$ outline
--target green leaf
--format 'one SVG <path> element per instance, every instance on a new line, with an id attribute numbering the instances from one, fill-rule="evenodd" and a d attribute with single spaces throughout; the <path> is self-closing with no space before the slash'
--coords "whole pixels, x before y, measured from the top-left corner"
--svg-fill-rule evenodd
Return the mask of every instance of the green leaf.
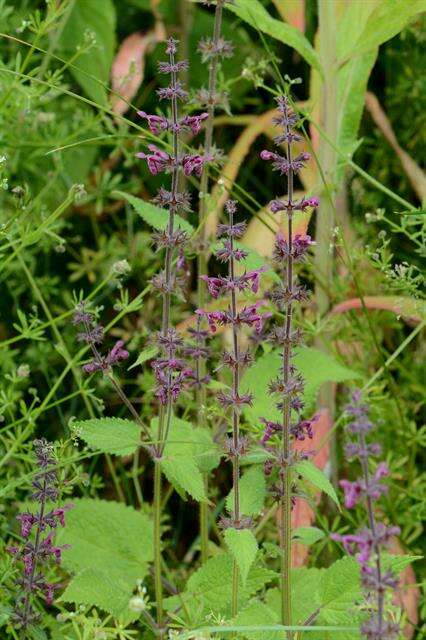
<path id="1" fill-rule="evenodd" d="M 423 556 L 407 555 L 393 555 L 385 553 L 382 556 L 383 565 L 385 569 L 389 569 L 397 574 L 398 574 L 415 561 L 423 559 Z"/>
<path id="2" fill-rule="evenodd" d="M 279 20 L 272 17 L 258 0 L 250 0 L 249 4 L 246 0 L 237 0 L 235 4 L 227 4 L 226 8 L 232 12 L 251 26 L 293 48 L 313 67 L 322 74 L 322 70 L 318 55 L 304 35 L 296 28 Z"/>
<path id="3" fill-rule="evenodd" d="M 322 575 L 319 588 L 321 608 L 316 624 L 342 625 L 353 626 L 360 622 L 360 614 L 357 604 L 362 598 L 359 566 L 355 559 L 346 556 L 332 564 Z M 327 638 L 341 640 L 354 640 L 360 636 L 354 632 L 339 632 L 323 636 Z"/>
<path id="4" fill-rule="evenodd" d="M 158 347 L 154 345 L 153 345 L 144 349 L 139 355 L 136 361 L 129 367 L 128 366 L 128 370 L 130 370 L 137 366 L 142 364 L 147 361 L 155 357 L 158 352 Z"/>
<path id="5" fill-rule="evenodd" d="M 295 625 L 301 625 L 320 607 L 320 599 L 318 591 L 323 569 L 301 567 L 303 568 L 292 569 L 291 574 L 292 604 L 292 623 Z M 281 616 L 281 590 L 277 588 L 268 590 L 266 597 L 266 604 L 279 616 Z"/>
<path id="6" fill-rule="evenodd" d="M 256 539 L 253 533 L 250 529 L 241 529 L 227 528 L 224 533 L 224 538 L 230 552 L 237 564 L 243 584 L 245 585 L 249 570 L 253 563 L 257 555 L 258 547 Z"/>
<path id="7" fill-rule="evenodd" d="M 295 541 L 305 545 L 309 546 L 320 540 L 324 538 L 325 534 L 322 530 L 316 527 L 299 527 L 292 531 L 292 537 Z"/>
<path id="8" fill-rule="evenodd" d="M 368 5 L 364 7 L 350 7 L 345 18 L 344 28 L 338 39 L 338 52 L 340 61 L 351 59 L 372 50 L 396 35 L 418 14 L 426 10 L 426 0 L 412 0 L 402 3 L 398 0 L 380 0 L 374 3 L 350 3 L 350 5 Z M 347 25 L 352 23 L 352 32 L 348 29 Z M 356 29 L 355 37 L 347 37 L 350 33 L 354 34 Z M 361 18 L 363 22 L 356 22 L 356 18 Z"/>
<path id="9" fill-rule="evenodd" d="M 156 206 L 151 203 L 121 191 L 114 191 L 113 195 L 126 200 L 130 203 L 140 217 L 149 225 L 158 230 L 164 230 L 167 228 L 169 215 L 167 210 L 161 208 Z M 181 229 L 191 235 L 194 233 L 194 228 L 190 223 L 175 213 L 174 219 L 175 221 L 175 227 Z"/>
<path id="10" fill-rule="evenodd" d="M 153 558 L 153 529 L 151 519 L 145 514 L 117 502 L 89 499 L 77 499 L 67 515 L 66 527 L 58 531 L 57 543 L 71 545 L 63 551 L 63 568 L 76 574 L 62 596 L 62 600 L 100 607 L 116 616 L 127 611 L 126 607 L 138 580 L 144 578 L 148 571 L 148 564 Z"/>
<path id="11" fill-rule="evenodd" d="M 240 510 L 243 515 L 250 516 L 257 516 L 262 510 L 264 505 L 266 494 L 266 482 L 262 466 L 258 465 L 254 465 L 245 471 L 240 480 Z M 230 514 L 233 510 L 234 492 L 232 488 L 226 499 L 226 507 Z"/>
<path id="12" fill-rule="evenodd" d="M 232 622 L 233 625 L 243 626 L 266 625 L 274 624 L 279 622 L 280 618 L 277 613 L 260 601 L 253 601 L 246 606 L 236 617 Z M 281 632 L 273 632 L 269 631 L 261 632 L 258 631 L 254 632 L 240 632 L 238 636 L 244 637 L 248 640 L 281 640 L 283 636 Z"/>
<path id="13" fill-rule="evenodd" d="M 125 419 L 109 418 L 92 419 L 81 421 L 76 421 L 72 423 L 72 429 L 77 433 L 78 437 L 85 441 L 91 448 L 106 453 L 123 456 L 131 455 L 137 450 L 141 443 L 140 435 L 141 429 L 135 422 Z"/>
<path id="14" fill-rule="evenodd" d="M 208 560 L 189 578 L 184 591 L 179 597 L 175 596 L 166 600 L 165 605 L 168 610 L 172 610 L 177 607 L 182 606 L 182 599 L 186 606 L 192 607 L 195 615 L 200 615 L 201 611 L 213 612 L 217 614 L 230 615 L 231 608 L 233 559 L 229 554 L 221 554 Z M 238 593 L 239 608 L 242 608 L 253 594 L 264 587 L 264 585 L 276 577 L 276 573 L 254 564 L 250 570 L 244 585 L 241 581 Z"/>
<path id="15" fill-rule="evenodd" d="M 248 420 L 258 428 L 260 416 L 272 420 L 281 420 L 281 413 L 275 408 L 275 404 L 268 390 L 269 381 L 279 375 L 279 369 L 281 365 L 281 355 L 279 351 L 275 350 L 260 357 L 256 362 L 244 375 L 242 382 L 242 392 L 252 391 L 254 395 L 254 402 L 252 407 L 245 407 L 244 412 Z M 346 380 L 358 378 L 359 374 L 337 362 L 333 357 L 309 346 L 297 349 L 294 359 L 294 364 L 303 376 L 306 382 L 304 396 L 308 409 L 314 404 L 319 387 L 326 381 L 342 382 Z"/>
<path id="16" fill-rule="evenodd" d="M 179 493 L 184 496 L 186 492 L 198 501 L 207 501 L 202 473 L 210 471 L 218 465 L 220 460 L 217 446 L 214 442 L 209 431 L 195 428 L 188 422 L 176 417 L 172 417 L 170 429 L 161 464 L 162 469 L 167 478 Z M 151 424 L 151 430 L 153 438 L 157 437 L 158 421 L 156 417 Z"/>
<path id="17" fill-rule="evenodd" d="M 85 92 L 93 101 L 103 105 L 107 103 L 107 90 L 103 85 L 85 74 L 90 74 L 103 83 L 108 83 L 115 46 L 115 35 L 116 17 L 114 3 L 110 0 L 76 0 L 59 39 L 59 47 L 63 55 L 70 59 L 75 55 L 77 47 L 86 48 L 88 44 L 84 37 L 89 33 L 94 35 L 95 43 L 86 52 L 77 56 L 73 63 L 76 68 L 70 67 L 71 72 Z"/>
<path id="18" fill-rule="evenodd" d="M 339 501 L 335 489 L 323 472 L 311 462 L 307 460 L 302 460 L 295 465 L 295 470 L 305 479 L 326 494 L 339 506 Z"/>

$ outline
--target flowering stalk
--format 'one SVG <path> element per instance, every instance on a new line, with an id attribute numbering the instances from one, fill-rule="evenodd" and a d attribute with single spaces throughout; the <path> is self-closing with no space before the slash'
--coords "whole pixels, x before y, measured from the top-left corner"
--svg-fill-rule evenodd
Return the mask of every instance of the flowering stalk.
<path id="1" fill-rule="evenodd" d="M 270 383 L 270 391 L 280 397 L 277 407 L 282 413 L 282 421 L 277 423 L 262 419 L 266 427 L 262 442 L 272 454 L 264 467 L 268 476 L 277 465 L 279 483 L 271 487 L 280 505 L 280 521 L 282 620 L 283 625 L 292 625 L 291 586 L 291 531 L 292 487 L 291 467 L 294 462 L 294 455 L 292 449 L 292 438 L 303 439 L 307 436 L 312 438 L 312 421 L 302 421 L 292 424 L 292 410 L 299 412 L 304 408 L 300 395 L 303 391 L 303 380 L 291 362 L 293 355 L 293 347 L 300 339 L 300 331 L 293 331 L 293 308 L 295 302 L 299 302 L 306 298 L 306 290 L 296 284 L 294 274 L 294 263 L 304 258 L 312 242 L 308 235 L 296 235 L 293 239 L 293 216 L 295 211 L 302 211 L 319 203 L 315 198 L 297 201 L 293 200 L 294 174 L 301 169 L 309 158 L 309 154 L 303 152 L 293 158 L 292 144 L 302 138 L 293 130 L 299 118 L 291 109 L 287 97 L 280 96 L 277 100 L 279 116 L 274 119 L 274 123 L 284 131 L 274 139 L 277 145 L 285 144 L 286 152 L 285 156 L 265 150 L 260 154 L 263 160 L 272 161 L 273 169 L 287 175 L 287 201 L 274 200 L 270 208 L 273 213 L 286 212 L 287 216 L 286 240 L 280 232 L 276 239 L 274 257 L 279 264 L 282 275 L 282 286 L 271 293 L 271 297 L 280 310 L 285 310 L 284 326 L 275 328 L 273 338 L 282 346 L 280 377 Z M 281 433 L 281 441 L 279 447 L 274 448 L 266 444 L 274 433 Z"/>
<path id="2" fill-rule="evenodd" d="M 209 62 L 208 90 L 202 89 L 197 96 L 203 107 L 207 108 L 207 115 L 204 139 L 204 152 L 209 158 L 212 154 L 213 142 L 213 123 L 215 110 L 219 100 L 217 93 L 217 77 L 220 59 L 232 56 L 232 45 L 221 38 L 221 32 L 223 8 L 226 0 L 218 0 L 216 4 L 213 37 L 209 39 L 201 39 L 198 49 L 201 53 L 203 62 Z M 207 274 L 207 258 L 208 242 L 206 224 L 208 212 L 207 207 L 207 195 L 209 191 L 209 166 L 205 163 L 201 176 L 200 183 L 199 204 L 200 238 L 198 256 L 198 275 L 203 276 Z M 208 505 L 205 501 L 200 506 L 200 527 L 201 549 L 201 559 L 204 563 L 208 557 Z M 204 426 L 205 417 L 206 393 L 206 387 L 202 386 L 197 389 L 196 398 L 198 410 L 198 427 Z M 205 303 L 204 288 L 199 284 L 197 294 L 197 303 L 199 308 L 203 307 Z M 201 378 L 206 375 L 205 364 L 201 359 L 200 364 L 200 374 Z M 206 473 L 203 480 L 208 493 L 208 477 Z M 204 4 L 211 5 L 210 0 L 204 0 Z"/>
<path id="3" fill-rule="evenodd" d="M 379 463 L 373 476 L 369 469 L 369 458 L 380 455 L 382 449 L 378 443 L 367 443 L 366 436 L 374 427 L 368 417 L 368 406 L 361 403 L 361 393 L 358 389 L 352 396 L 352 403 L 345 408 L 352 419 L 348 426 L 349 432 L 356 436 L 356 440 L 349 443 L 346 447 L 347 458 L 356 458 L 360 460 L 363 476 L 354 482 L 343 480 L 339 483 L 345 492 L 345 507 L 352 508 L 363 500 L 366 507 L 369 526 L 360 530 L 354 535 L 332 535 L 333 539 L 342 542 L 345 549 L 350 555 L 355 555 L 361 567 L 361 580 L 371 606 L 370 617 L 361 625 L 361 632 L 367 640 L 392 640 L 399 637 L 399 626 L 385 616 L 384 608 L 387 589 L 396 590 L 397 581 L 393 571 L 383 569 L 382 550 L 392 538 L 400 533 L 399 528 L 394 526 L 389 527 L 376 521 L 374 510 L 374 502 L 387 492 L 388 488 L 381 481 L 390 474 L 386 463 Z"/>
<path id="4" fill-rule="evenodd" d="M 163 131 L 170 131 L 172 138 L 172 150 L 170 154 L 159 149 L 154 145 L 149 145 L 149 153 L 138 153 L 137 156 L 145 160 L 152 175 L 168 171 L 171 175 L 171 183 L 170 192 L 161 187 L 154 202 L 168 209 L 168 224 L 166 230 L 155 235 L 155 240 L 159 248 L 165 248 L 165 259 L 163 272 L 154 277 L 152 284 L 162 294 L 162 325 L 158 337 L 158 342 L 163 355 L 152 362 L 157 384 L 156 394 L 160 403 L 157 436 L 157 443 L 152 452 L 155 464 L 154 479 L 154 565 L 158 633 L 160 638 L 164 637 L 164 623 L 161 557 L 161 525 L 162 485 L 161 462 L 171 424 L 174 403 L 177 399 L 184 383 L 194 378 L 194 374 L 179 356 L 183 346 L 183 341 L 171 324 L 171 295 L 182 284 L 179 272 L 185 265 L 182 246 L 187 242 L 186 234 L 175 227 L 175 215 L 181 210 L 189 210 L 189 195 L 185 192 L 178 192 L 179 172 L 182 171 L 187 176 L 194 174 L 200 178 L 206 158 L 197 154 L 181 154 L 179 147 L 179 133 L 190 129 L 195 136 L 200 131 L 202 123 L 208 116 L 207 112 L 196 116 L 179 116 L 179 101 L 186 102 L 188 95 L 178 78 L 179 72 L 187 69 L 188 64 L 186 60 L 177 61 L 177 41 L 169 37 L 166 50 L 168 61 L 159 63 L 159 72 L 170 75 L 170 85 L 157 91 L 161 100 L 165 99 L 170 101 L 171 109 L 171 117 L 151 115 L 139 111 L 140 116 L 146 119 L 152 132 L 157 135 Z M 176 264 L 174 260 L 177 247 L 179 251 Z"/>
<path id="5" fill-rule="evenodd" d="M 200 276 L 201 280 L 206 282 L 209 293 L 216 299 L 223 294 L 229 294 L 230 303 L 227 310 L 210 312 L 199 309 L 195 312 L 200 317 L 205 317 L 212 331 L 215 332 L 218 325 L 230 325 L 232 332 L 232 350 L 223 354 L 223 364 L 232 371 L 232 384 L 230 393 L 219 392 L 218 399 L 224 409 L 231 409 L 232 437 L 226 441 L 226 453 L 232 461 L 233 489 L 233 509 L 231 518 L 222 518 L 221 524 L 223 528 L 242 529 L 251 526 L 251 519 L 242 516 L 240 509 L 240 459 L 247 451 L 247 438 L 240 436 L 240 414 L 243 406 L 252 404 L 253 395 L 240 393 L 240 370 L 251 363 L 251 354 L 240 350 L 239 331 L 243 325 L 254 327 L 257 333 L 261 332 L 265 316 L 260 315 L 257 310 L 259 304 L 251 305 L 238 311 L 236 292 L 243 292 L 249 289 L 254 293 L 258 292 L 260 274 L 264 269 L 247 272 L 240 276 L 236 275 L 235 264 L 242 261 L 247 257 L 247 253 L 235 245 L 235 240 L 243 236 L 246 228 L 245 223 L 235 223 L 236 202 L 230 200 L 225 204 L 229 219 L 229 225 L 219 225 L 218 234 L 224 237 L 223 246 L 217 250 L 216 256 L 220 261 L 228 263 L 228 275 L 215 277 Z M 233 570 L 232 595 L 232 617 L 236 616 L 238 611 L 238 567 L 234 561 Z"/>
<path id="6" fill-rule="evenodd" d="M 23 575 L 16 581 L 22 590 L 14 609 L 14 619 L 19 627 L 24 629 L 39 622 L 39 617 L 34 606 L 34 598 L 39 595 L 43 595 L 48 605 L 52 604 L 54 591 L 58 585 L 47 582 L 42 570 L 53 558 L 59 566 L 61 559 L 61 551 L 68 545 L 56 546 L 52 543 L 55 529 L 59 526 L 65 526 L 64 514 L 72 505 L 47 510 L 47 502 L 56 502 L 58 498 L 57 477 L 55 472 L 50 469 L 55 463 L 53 456 L 53 447 L 44 439 L 34 440 L 34 446 L 39 470 L 32 483 L 34 491 L 30 499 L 37 501 L 39 506 L 35 514 L 26 511 L 17 517 L 21 525 L 21 535 L 24 541 L 21 547 L 10 547 L 8 550 L 15 558 L 23 563 Z M 33 531 L 35 531 L 34 541 L 30 540 Z"/>

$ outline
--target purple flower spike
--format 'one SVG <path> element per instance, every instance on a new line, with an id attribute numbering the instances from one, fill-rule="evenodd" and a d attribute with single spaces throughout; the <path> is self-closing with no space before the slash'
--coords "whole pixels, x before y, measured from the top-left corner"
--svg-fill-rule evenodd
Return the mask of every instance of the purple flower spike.
<path id="1" fill-rule="evenodd" d="M 13 614 L 13 618 L 18 628 L 26 629 L 39 622 L 39 616 L 34 605 L 36 597 L 43 596 L 48 606 L 53 603 L 54 591 L 59 586 L 46 581 L 45 574 L 47 569 L 52 560 L 59 565 L 61 561 L 61 552 L 67 545 L 57 546 L 53 543 L 54 530 L 59 526 L 65 526 L 65 512 L 73 506 L 69 504 L 49 511 L 47 507 L 47 501 L 57 500 L 58 494 L 58 486 L 56 472 L 51 468 L 55 463 L 52 446 L 43 438 L 33 442 L 39 470 L 32 483 L 34 491 L 31 497 L 38 502 L 38 506 L 34 513 L 26 512 L 17 516 L 21 526 L 21 534 L 24 540 L 21 546 L 8 548 L 8 552 L 14 557 L 14 561 L 22 564 L 23 573 L 17 581 L 17 585 L 21 588 L 21 592 L 17 599 Z M 78 313 L 78 320 L 86 322 L 92 321 L 94 317 L 80 309 Z"/>
<path id="2" fill-rule="evenodd" d="M 365 504 L 370 527 L 362 529 L 351 535 L 332 534 L 332 539 L 342 543 L 347 553 L 355 556 L 361 567 L 361 582 L 370 602 L 375 602 L 370 608 L 369 617 L 362 624 L 361 631 L 366 640 L 390 640 L 399 636 L 399 627 L 386 617 L 385 606 L 385 595 L 387 590 L 396 588 L 397 580 L 392 571 L 383 569 L 382 550 L 388 545 L 392 538 L 400 533 L 399 527 L 389 526 L 377 521 L 374 509 L 374 502 L 387 493 L 388 487 L 382 482 L 391 473 L 386 463 L 379 463 L 374 473 L 370 472 L 368 459 L 370 455 L 378 455 L 381 447 L 376 443 L 366 443 L 366 435 L 374 428 L 368 417 L 369 407 L 361 402 L 361 393 L 358 389 L 352 396 L 352 401 L 345 409 L 351 420 L 346 431 L 357 436 L 357 441 L 348 443 L 346 450 L 350 456 L 357 456 L 361 464 L 362 476 L 355 481 L 341 480 L 340 485 L 344 490 L 346 508 L 352 508 L 361 502 Z"/>

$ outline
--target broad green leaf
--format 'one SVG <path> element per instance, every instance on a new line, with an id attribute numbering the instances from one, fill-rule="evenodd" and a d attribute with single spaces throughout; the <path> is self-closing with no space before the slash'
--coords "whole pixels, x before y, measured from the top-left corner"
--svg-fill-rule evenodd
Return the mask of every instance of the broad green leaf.
<path id="1" fill-rule="evenodd" d="M 294 529 L 292 533 L 292 537 L 294 541 L 308 546 L 313 544 L 318 541 L 324 538 L 325 534 L 322 530 L 316 527 L 299 527 Z"/>
<path id="2" fill-rule="evenodd" d="M 263 603 L 259 601 L 252 601 L 241 611 L 238 614 L 232 622 L 233 625 L 243 626 L 268 625 L 277 623 L 281 620 L 278 614 Z M 242 632 L 238 634 L 238 637 L 245 638 L 248 640 L 281 640 L 283 636 L 281 632 L 275 632 L 267 631 L 261 632 L 258 631 L 254 632 Z"/>
<path id="3" fill-rule="evenodd" d="M 155 357 L 158 352 L 158 347 L 154 345 L 153 345 L 144 349 L 139 355 L 136 361 L 129 367 L 128 366 L 128 370 L 130 370 L 137 366 L 142 364 L 147 361 Z"/>
<path id="4" fill-rule="evenodd" d="M 292 623 L 296 625 L 301 625 L 320 607 L 319 586 L 323 571 L 322 569 L 301 567 L 303 568 L 292 569 L 291 576 L 292 602 Z M 266 603 L 277 615 L 281 616 L 281 590 L 277 588 L 268 590 L 266 597 Z"/>
<path id="5" fill-rule="evenodd" d="M 268 391 L 268 385 L 270 381 L 278 376 L 281 363 L 281 356 L 279 351 L 275 350 L 260 357 L 256 362 L 244 375 L 242 382 L 242 392 L 251 391 L 254 395 L 254 402 L 252 407 L 245 407 L 244 411 L 246 416 L 255 426 L 259 426 L 259 418 L 264 417 L 270 420 L 281 420 L 281 414 L 275 407 L 274 401 Z M 298 349 L 294 358 L 294 364 L 303 376 L 306 382 L 304 396 L 305 402 L 309 408 L 314 404 L 319 387 L 326 381 L 342 382 L 349 379 L 354 379 L 359 377 L 358 373 L 342 365 L 331 356 L 313 348 L 304 347 Z"/>
<path id="6" fill-rule="evenodd" d="M 70 67 L 72 73 L 89 98 L 100 104 L 105 105 L 107 101 L 107 89 L 100 83 L 88 76 L 93 76 L 103 83 L 108 83 L 115 45 L 115 36 L 116 16 L 113 0 L 76 0 L 59 39 L 59 47 L 63 55 L 69 59 L 75 55 L 78 47 L 84 50 L 87 46 L 87 39 L 93 37 L 94 41 L 89 50 L 77 56 L 73 63 L 76 68 Z"/>
<path id="7" fill-rule="evenodd" d="M 373 4 L 373 10 L 367 14 L 367 18 L 364 22 L 362 30 L 356 23 L 353 28 L 357 28 L 357 36 L 354 43 L 350 37 L 346 42 L 341 37 L 339 40 L 339 60 L 347 60 L 372 50 L 396 35 L 418 14 L 426 10 L 426 0 L 412 0 L 402 3 L 398 0 L 381 0 Z M 369 4 L 367 3 L 349 3 L 352 4 Z M 349 15 L 349 20 L 354 16 Z M 368 9 L 366 9 L 365 16 Z"/>
<path id="8" fill-rule="evenodd" d="M 227 546 L 231 554 L 236 561 L 243 584 L 245 585 L 249 570 L 253 563 L 257 555 L 258 547 L 256 539 L 253 533 L 250 529 L 241 529 L 227 528 L 224 533 L 224 538 Z"/>
<path id="9" fill-rule="evenodd" d="M 204 484 L 202 472 L 207 472 L 218 466 L 220 459 L 217 446 L 213 441 L 211 435 L 207 430 L 194 428 L 189 422 L 172 416 L 170 429 L 161 464 L 162 469 L 167 478 L 179 493 L 184 496 L 185 491 L 198 501 L 206 500 Z M 153 438 L 157 437 L 158 420 L 156 417 L 151 424 Z"/>
<path id="10" fill-rule="evenodd" d="M 117 616 L 126 611 L 126 607 L 138 580 L 144 578 L 148 571 L 148 564 L 153 558 L 153 529 L 151 519 L 145 514 L 117 502 L 91 499 L 77 499 L 67 515 L 66 527 L 58 531 L 57 543 L 71 545 L 63 551 L 63 568 L 76 574 L 62 597 L 66 601 L 96 605 Z"/>
<path id="11" fill-rule="evenodd" d="M 327 570 L 322 573 L 319 589 L 320 601 L 320 612 L 315 624 L 341 625 L 354 626 L 361 621 L 358 604 L 363 597 L 361 587 L 359 565 L 352 557 L 345 557 L 332 564 Z M 326 633 L 323 637 L 327 640 L 355 640 L 361 636 L 355 632 Z"/>
<path id="12" fill-rule="evenodd" d="M 231 607 L 233 559 L 229 554 L 221 554 L 208 560 L 190 577 L 183 592 L 180 597 L 175 596 L 166 600 L 165 607 L 169 610 L 182 606 L 182 600 L 187 606 L 191 606 L 194 612 L 211 611 L 217 614 L 230 615 Z M 244 606 L 252 595 L 276 577 L 275 573 L 262 567 L 255 565 L 250 569 L 245 585 L 241 581 L 238 596 L 240 609 Z"/>
<path id="13" fill-rule="evenodd" d="M 251 0 L 248 2 L 245 0 L 236 0 L 235 4 L 226 4 L 227 8 L 251 26 L 293 48 L 313 67 L 322 73 L 321 65 L 317 54 L 310 43 L 306 38 L 299 30 L 292 26 L 272 17 L 261 3 L 257 0 Z"/>
<path id="14" fill-rule="evenodd" d="M 126 200 L 130 203 L 137 213 L 144 221 L 155 229 L 160 230 L 164 230 L 167 228 L 169 215 L 167 210 L 158 207 L 151 203 L 121 191 L 114 191 L 113 195 Z M 189 235 L 193 235 L 194 229 L 191 224 L 175 213 L 175 227 L 187 232 Z"/>
<path id="15" fill-rule="evenodd" d="M 266 483 L 262 465 L 254 465 L 245 471 L 240 480 L 240 510 L 243 515 L 250 516 L 257 516 L 262 510 L 264 505 L 266 494 Z M 226 507 L 228 512 L 232 513 L 233 509 L 234 493 L 233 488 L 226 498 Z"/>
<path id="16" fill-rule="evenodd" d="M 339 501 L 334 487 L 322 471 L 311 462 L 307 460 L 302 460 L 295 465 L 295 469 L 301 476 L 330 497 L 339 506 Z"/>
<path id="17" fill-rule="evenodd" d="M 141 440 L 140 435 L 141 429 L 135 422 L 124 419 L 106 417 L 108 418 L 91 419 L 73 422 L 72 427 L 75 433 L 93 449 L 106 453 L 116 455 L 125 456 L 133 454 L 141 444 Z"/>

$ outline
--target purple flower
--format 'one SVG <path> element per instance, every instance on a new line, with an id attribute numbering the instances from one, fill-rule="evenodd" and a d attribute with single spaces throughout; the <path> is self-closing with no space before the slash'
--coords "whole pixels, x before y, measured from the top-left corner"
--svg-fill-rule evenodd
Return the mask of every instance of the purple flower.
<path id="1" fill-rule="evenodd" d="M 208 160 L 203 156 L 197 154 L 193 155 L 189 154 L 182 157 L 181 161 L 184 173 L 187 177 L 194 173 L 197 177 L 201 176 L 204 164 Z"/>
<path id="2" fill-rule="evenodd" d="M 169 123 L 168 119 L 163 116 L 151 115 L 146 114 L 146 112 L 142 111 L 137 111 L 138 115 L 143 118 L 147 120 L 148 124 L 150 130 L 153 134 L 158 135 L 163 131 L 169 130 Z"/>
<path id="3" fill-rule="evenodd" d="M 147 154 L 140 152 L 136 153 L 136 157 L 146 160 L 148 168 L 152 175 L 156 175 L 167 170 L 173 167 L 174 162 L 169 154 L 159 149 L 153 144 L 149 144 L 148 147 L 151 153 Z"/>
<path id="4" fill-rule="evenodd" d="M 46 581 L 44 571 L 52 558 L 58 565 L 61 560 L 61 552 L 65 545 L 57 546 L 53 544 L 53 538 L 54 530 L 58 525 L 65 526 L 64 514 L 73 505 L 66 505 L 46 512 L 46 502 L 54 496 L 58 496 L 57 478 L 56 472 L 50 468 L 55 464 L 52 445 L 43 438 L 34 441 L 34 447 L 39 470 L 32 483 L 34 491 L 32 496 L 39 504 L 34 514 L 26 512 L 17 516 L 21 526 L 21 534 L 24 539 L 22 545 L 8 548 L 9 553 L 13 555 L 15 562 L 22 562 L 23 572 L 16 583 L 21 588 L 21 592 L 17 598 L 13 616 L 14 620 L 18 626 L 25 629 L 38 622 L 39 617 L 34 606 L 34 599 L 42 594 L 47 604 L 52 604 L 54 591 L 58 586 Z M 94 319 L 80 309 L 79 321 L 89 322 Z"/>
<path id="5" fill-rule="evenodd" d="M 263 150 L 260 155 L 261 159 L 268 161 L 272 161 L 272 165 L 274 170 L 278 171 L 282 174 L 287 174 L 291 171 L 295 173 L 305 166 L 305 164 L 310 158 L 310 154 L 306 152 L 302 152 L 295 157 L 291 159 L 281 155 L 267 150 Z"/>
<path id="6" fill-rule="evenodd" d="M 382 560 L 382 549 L 388 545 L 392 537 L 400 533 L 399 528 L 376 521 L 374 502 L 387 492 L 387 486 L 383 484 L 383 479 L 389 476 L 389 468 L 384 462 L 380 463 L 373 474 L 370 473 L 368 459 L 370 455 L 378 455 L 380 448 L 378 443 L 366 443 L 366 435 L 372 430 L 373 426 L 368 417 L 368 406 L 361 403 L 361 392 L 357 390 L 352 396 L 352 403 L 346 407 L 346 412 L 352 419 L 347 428 L 348 432 L 357 436 L 357 440 L 348 444 L 346 449 L 351 457 L 355 455 L 361 461 L 362 476 L 355 481 L 341 480 L 340 484 L 344 490 L 346 508 L 352 508 L 362 501 L 366 507 L 369 525 L 353 534 L 342 535 L 336 534 L 332 535 L 332 539 L 341 542 L 348 554 L 355 556 L 361 567 L 361 581 L 370 603 L 375 603 L 370 608 L 370 615 L 360 628 L 364 637 L 371 640 L 389 640 L 398 636 L 398 627 L 387 619 L 384 607 L 386 590 L 396 588 L 397 581 L 393 572 L 389 570 L 384 570 Z"/>
<path id="7" fill-rule="evenodd" d="M 202 125 L 203 121 L 204 121 L 209 117 L 208 113 L 204 112 L 204 113 L 194 116 L 186 116 L 181 120 L 181 124 L 186 127 L 190 129 L 195 136 L 200 132 Z"/>

